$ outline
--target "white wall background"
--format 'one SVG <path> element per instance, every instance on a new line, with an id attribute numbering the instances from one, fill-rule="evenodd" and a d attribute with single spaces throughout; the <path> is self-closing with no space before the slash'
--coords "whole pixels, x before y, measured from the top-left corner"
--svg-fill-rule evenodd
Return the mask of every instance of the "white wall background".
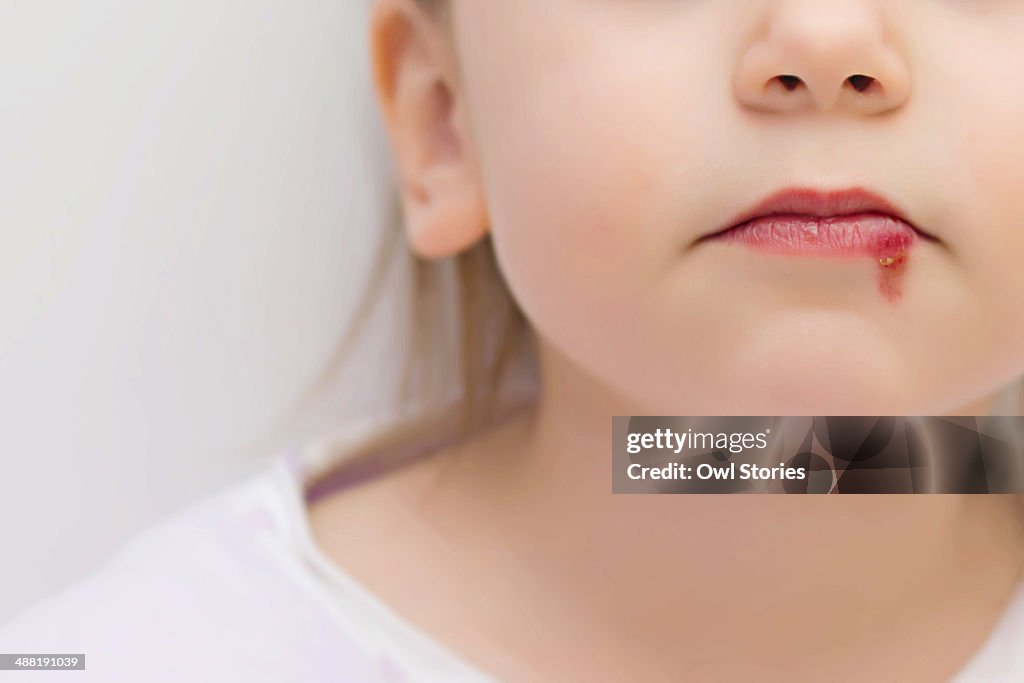
<path id="1" fill-rule="evenodd" d="M 127 537 L 160 517 L 265 462 L 266 452 L 236 452 L 287 410 L 323 367 L 352 313 L 388 204 L 389 171 L 369 89 L 365 51 L 365 0 L 0 0 L 0 539 L 0 619 L 99 566 Z M 373 372 L 367 382 L 346 385 L 366 404 Z M 341 414 L 358 404 L 343 396 L 335 410 Z"/>

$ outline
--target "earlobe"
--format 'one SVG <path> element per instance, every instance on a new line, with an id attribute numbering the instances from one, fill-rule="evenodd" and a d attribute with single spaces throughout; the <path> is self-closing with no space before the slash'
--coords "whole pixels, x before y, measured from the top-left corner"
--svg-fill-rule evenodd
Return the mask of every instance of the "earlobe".
<path id="1" fill-rule="evenodd" d="M 387 127 L 398 170 L 410 246 L 420 256 L 433 259 L 450 256 L 470 247 L 487 232 L 487 215 L 481 183 L 460 88 L 451 38 L 441 18 L 435 16 L 414 0 L 378 0 L 374 6 L 371 22 L 371 42 L 377 94 Z"/>
<path id="2" fill-rule="evenodd" d="M 487 213 L 476 178 L 468 179 L 462 171 L 447 174 L 439 169 L 432 173 L 427 186 L 403 195 L 403 204 L 410 247 L 422 258 L 439 259 L 454 255 L 472 246 L 487 233 Z"/>

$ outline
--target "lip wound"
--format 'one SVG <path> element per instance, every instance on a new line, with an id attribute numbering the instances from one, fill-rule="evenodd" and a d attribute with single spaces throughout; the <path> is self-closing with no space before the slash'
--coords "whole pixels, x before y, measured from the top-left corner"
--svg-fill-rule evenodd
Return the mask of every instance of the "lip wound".
<path id="1" fill-rule="evenodd" d="M 815 257 L 870 258 L 878 264 L 880 272 L 879 287 L 883 296 L 890 302 L 898 301 L 902 295 L 902 285 L 908 265 L 909 253 L 916 236 L 914 229 L 904 221 L 889 215 L 873 213 L 851 215 L 822 217 L 797 214 L 770 215 L 749 221 L 721 234 L 718 239 L 773 254 L 811 256 Z"/>

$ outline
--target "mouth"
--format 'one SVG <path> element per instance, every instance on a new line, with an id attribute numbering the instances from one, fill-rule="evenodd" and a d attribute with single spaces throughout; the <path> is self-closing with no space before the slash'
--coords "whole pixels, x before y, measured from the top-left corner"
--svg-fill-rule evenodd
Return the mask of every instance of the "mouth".
<path id="1" fill-rule="evenodd" d="M 775 193 L 733 219 L 723 227 L 700 238 L 697 242 L 718 241 L 736 244 L 761 251 L 792 255 L 847 257 L 868 256 L 878 259 L 883 264 L 902 259 L 917 240 L 939 242 L 938 238 L 916 225 L 892 202 L 877 194 L 861 188 L 826 192 L 810 188 L 789 188 Z"/>

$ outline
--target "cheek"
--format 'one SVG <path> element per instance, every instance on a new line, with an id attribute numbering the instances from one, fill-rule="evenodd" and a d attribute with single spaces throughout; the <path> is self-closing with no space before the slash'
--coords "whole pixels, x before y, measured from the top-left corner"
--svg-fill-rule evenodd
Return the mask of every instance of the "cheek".
<path id="1" fill-rule="evenodd" d="M 1024 150 L 1024 100 L 1015 120 L 1001 122 L 1004 135 L 977 141 L 971 148 L 983 206 L 992 207 L 988 219 L 978 225 L 978 247 L 975 272 L 979 299 L 987 301 L 991 314 L 988 321 L 992 341 L 1003 340 L 1012 347 L 1011 354 L 1024 358 L 1024 252 L 1024 167 L 1019 156 L 1005 154 L 1007 148 Z"/>
<path id="2" fill-rule="evenodd" d="M 969 226 L 961 237 L 963 268 L 981 308 L 987 313 L 993 340 L 1004 339 L 1015 344 L 1024 343 L 1024 201 L 1024 90 L 1009 86 L 1024 67 L 1024 52 L 1006 50 L 1006 55 L 987 60 L 986 72 L 973 71 L 957 108 L 958 117 L 966 131 L 962 139 L 962 162 L 967 170 L 969 209 L 961 214 L 964 225 Z"/>
<path id="3" fill-rule="evenodd" d="M 661 373 L 707 384 L 717 365 L 691 363 L 694 355 L 709 359 L 715 350 L 683 333 L 692 326 L 741 337 L 735 326 L 743 323 L 742 315 L 724 319 L 705 283 L 716 282 L 701 266 L 686 269 L 685 282 L 681 282 L 683 250 L 696 236 L 693 227 L 705 224 L 704 195 L 692 189 L 704 158 L 696 131 L 703 129 L 667 106 L 634 119 L 646 93 L 630 94 L 627 84 L 588 85 L 583 75 L 566 79 L 574 84 L 536 98 L 528 109 L 494 111 L 490 118 L 490 146 L 482 158 L 494 246 L 505 279 L 536 333 L 586 371 L 640 401 L 655 395 Z M 680 149 L 694 151 L 684 158 L 670 156 Z M 674 130 L 649 134 L 661 125 Z M 581 107 L 592 115 L 579 115 Z"/>
<path id="4" fill-rule="evenodd" d="M 700 62 L 679 54 L 678 43 L 668 42 L 660 55 L 649 46 L 640 50 L 641 37 L 617 27 L 595 31 L 585 44 L 564 47 L 564 33 L 530 39 L 531 53 L 483 51 L 483 57 L 465 60 L 473 123 L 495 246 L 510 287 L 541 333 L 559 334 L 554 327 L 583 332 L 626 322 L 633 303 L 658 279 L 677 267 L 682 247 L 692 238 L 701 199 L 687 189 L 708 165 L 707 123 L 698 119 L 713 115 L 706 107 L 693 107 L 680 85 L 700 78 Z"/>
<path id="5" fill-rule="evenodd" d="M 594 116 L 576 116 L 565 91 L 543 97 L 522 116 L 507 121 L 509 131 L 491 138 L 505 141 L 492 145 L 484 165 L 493 239 L 504 272 L 520 304 L 543 333 L 549 324 L 583 331 L 619 309 L 647 288 L 658 267 L 666 267 L 672 240 L 658 214 L 665 203 L 653 170 L 665 167 L 648 140 L 629 140 L 627 136 L 611 137 L 610 130 L 627 130 L 634 125 L 624 101 L 603 101 L 598 97 L 578 98 L 574 101 Z M 502 122 L 492 116 L 491 125 L 500 126 Z"/>

